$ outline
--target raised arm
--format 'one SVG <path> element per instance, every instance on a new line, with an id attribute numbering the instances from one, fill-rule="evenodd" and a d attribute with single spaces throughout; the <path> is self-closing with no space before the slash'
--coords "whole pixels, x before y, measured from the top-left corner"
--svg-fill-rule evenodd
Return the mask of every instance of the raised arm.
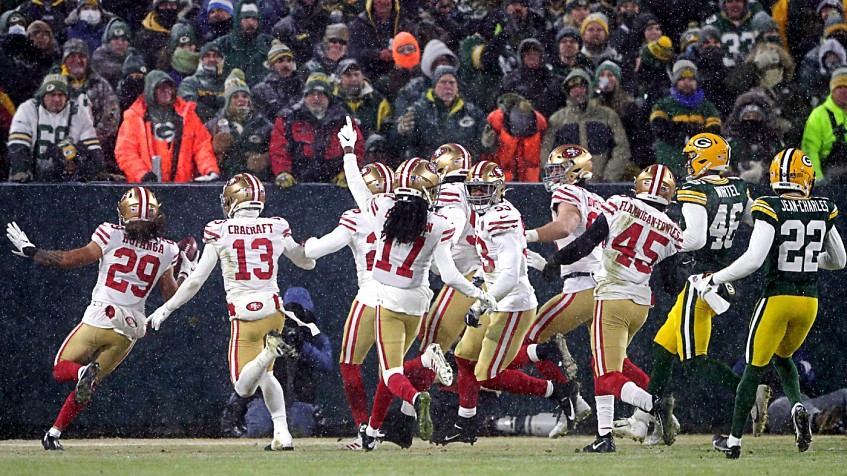
<path id="1" fill-rule="evenodd" d="M 68 250 L 47 250 L 37 248 L 15 222 L 7 224 L 7 237 L 12 243 L 15 248 L 12 252 L 18 256 L 30 258 L 35 262 L 43 266 L 66 269 L 81 267 L 92 263 L 102 258 L 102 248 L 93 241 L 84 247 Z"/>
<path id="2" fill-rule="evenodd" d="M 367 212 L 367 202 L 373 195 L 368 188 L 363 179 L 359 168 L 358 159 L 354 152 L 358 134 L 353 126 L 350 116 L 346 117 L 346 125 L 342 127 L 338 134 L 339 140 L 344 150 L 343 162 L 345 175 L 347 180 L 348 187 L 361 212 Z"/>

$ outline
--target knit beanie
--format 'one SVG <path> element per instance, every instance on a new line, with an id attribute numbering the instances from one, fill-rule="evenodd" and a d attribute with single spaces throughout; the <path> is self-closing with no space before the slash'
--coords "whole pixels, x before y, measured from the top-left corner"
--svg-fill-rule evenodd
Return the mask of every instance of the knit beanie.
<path id="1" fill-rule="evenodd" d="M 252 97 L 250 89 L 245 80 L 245 76 L 243 71 L 235 67 L 230 73 L 225 82 L 225 86 L 224 97 L 226 106 L 228 107 L 231 99 L 234 94 L 238 92 L 244 92 L 250 97 Z"/>
<path id="2" fill-rule="evenodd" d="M 847 86 L 847 67 L 839 67 L 832 73 L 830 81 L 830 92 L 834 91 L 837 87 Z"/>
<path id="3" fill-rule="evenodd" d="M 648 43 L 647 47 L 650 53 L 662 62 L 668 62 L 673 58 L 674 52 L 672 42 L 670 38 L 666 36 L 662 36 L 657 40 Z"/>
<path id="4" fill-rule="evenodd" d="M 68 93 L 68 84 L 67 77 L 61 74 L 53 73 L 45 76 L 40 87 L 35 96 L 42 97 L 45 95 L 56 91 L 64 93 L 67 97 Z"/>
<path id="5" fill-rule="evenodd" d="M 329 78 L 323 73 L 311 73 L 305 83 L 303 92 L 305 96 L 315 91 L 320 92 L 331 98 L 332 93 L 332 86 Z"/>
<path id="6" fill-rule="evenodd" d="M 600 13 L 592 13 L 587 16 L 583 21 L 580 27 L 580 34 L 584 36 L 587 26 L 591 23 L 597 23 L 601 25 L 608 36 L 609 32 L 608 19 L 604 14 Z"/>
<path id="7" fill-rule="evenodd" d="M 420 64 L 421 57 L 421 53 L 419 45 L 415 37 L 410 33 L 404 31 L 397 34 L 394 38 L 392 44 L 392 53 L 393 59 L 396 65 L 406 69 L 411 69 Z"/>
<path id="8" fill-rule="evenodd" d="M 450 74 L 457 78 L 457 70 L 454 66 L 442 65 L 436 68 L 432 75 L 433 84 L 437 84 L 441 77 L 447 74 Z"/>
<path id="9" fill-rule="evenodd" d="M 583 43 L 582 38 L 579 31 L 575 28 L 570 26 L 566 26 L 559 30 L 556 36 L 556 44 L 559 44 L 563 38 L 568 37 L 575 39 L 578 43 L 581 49 Z"/>
<path id="10" fill-rule="evenodd" d="M 172 28 L 170 34 L 169 45 L 170 51 L 174 51 L 177 47 L 187 45 L 194 45 L 199 46 L 196 36 L 193 29 L 189 24 L 179 20 Z"/>
<path id="11" fill-rule="evenodd" d="M 272 42 L 271 47 L 268 53 L 267 58 L 267 65 L 272 65 L 276 62 L 285 57 L 290 57 L 293 61 L 294 55 L 291 49 L 286 45 L 279 40 L 275 38 Z"/>
<path id="12" fill-rule="evenodd" d="M 65 41 L 63 48 L 63 52 L 62 61 L 64 62 L 72 53 L 78 53 L 90 59 L 90 53 L 88 45 L 84 40 L 76 38 Z"/>
<path id="13" fill-rule="evenodd" d="M 753 16 L 750 23 L 753 30 L 760 34 L 774 31 L 778 31 L 778 27 L 776 23 L 770 15 L 763 11 L 759 11 Z"/>
<path id="14" fill-rule="evenodd" d="M 146 75 L 148 71 L 142 55 L 136 52 L 137 53 L 130 53 L 124 61 L 122 68 L 122 76 L 125 77 L 129 76 L 130 74 L 139 73 Z"/>
<path id="15" fill-rule="evenodd" d="M 604 60 L 597 68 L 594 77 L 596 82 L 598 81 L 602 72 L 607 71 L 611 72 L 617 79 L 620 83 L 622 76 L 622 72 L 620 66 L 612 61 L 608 60 Z"/>
<path id="16" fill-rule="evenodd" d="M 213 9 L 220 9 L 225 11 L 234 17 L 234 7 L 232 1 L 228 0 L 210 0 L 205 11 L 209 12 Z"/>
<path id="17" fill-rule="evenodd" d="M 330 39 L 336 39 L 341 40 L 345 42 L 349 42 L 349 29 L 347 25 L 343 23 L 336 23 L 327 25 L 323 39 L 324 42 L 329 42 Z"/>
<path id="18" fill-rule="evenodd" d="M 696 80 L 698 79 L 698 71 L 696 65 L 692 61 L 683 59 L 684 60 L 679 60 L 674 63 L 671 74 L 671 79 L 674 85 L 681 79 L 686 78 L 692 78 Z"/>
<path id="19" fill-rule="evenodd" d="M 115 38 L 123 38 L 131 42 L 132 32 L 128 25 L 121 20 L 116 18 L 110 21 L 107 25 L 106 29 L 103 34 L 102 43 L 106 43 Z"/>

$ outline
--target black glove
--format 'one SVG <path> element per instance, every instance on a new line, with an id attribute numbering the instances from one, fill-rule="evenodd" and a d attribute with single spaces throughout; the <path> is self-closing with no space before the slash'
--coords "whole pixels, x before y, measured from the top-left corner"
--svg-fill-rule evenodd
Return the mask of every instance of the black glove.
<path id="1" fill-rule="evenodd" d="M 149 172 L 148 172 L 142 177 L 141 182 L 158 182 L 158 178 L 157 178 L 156 174 L 151 171 Z"/>
<path id="2" fill-rule="evenodd" d="M 561 266 L 555 262 L 555 255 L 547 258 L 547 263 L 543 269 L 541 273 L 543 278 L 548 281 L 553 281 L 560 277 L 561 271 Z"/>
<path id="3" fill-rule="evenodd" d="M 465 316 L 465 324 L 470 327 L 476 328 L 480 328 L 480 319 L 481 313 L 478 307 L 474 304 L 468 311 Z"/>

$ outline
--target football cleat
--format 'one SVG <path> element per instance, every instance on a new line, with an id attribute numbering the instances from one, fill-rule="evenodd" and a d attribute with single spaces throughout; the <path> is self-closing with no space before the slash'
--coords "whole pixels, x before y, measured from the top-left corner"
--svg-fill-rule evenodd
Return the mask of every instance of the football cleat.
<path id="1" fill-rule="evenodd" d="M 433 430 L 433 424 L 430 413 L 431 399 L 429 392 L 418 392 L 418 397 L 415 401 L 415 408 L 419 425 L 419 435 L 422 440 L 427 441 L 432 440 Z"/>
<path id="2" fill-rule="evenodd" d="M 562 357 L 561 365 L 564 375 L 570 380 L 576 380 L 578 370 L 577 363 L 570 353 L 564 334 L 558 333 L 552 337 L 552 340 L 560 351 Z"/>
<path id="3" fill-rule="evenodd" d="M 342 446 L 343 449 L 351 451 L 362 451 L 363 449 L 361 436 L 357 436 L 353 441 Z"/>
<path id="4" fill-rule="evenodd" d="M 281 331 L 277 330 L 270 330 L 265 338 L 265 348 L 277 357 L 287 357 L 294 358 L 298 356 L 298 353 L 296 349 L 285 342 Z"/>
<path id="5" fill-rule="evenodd" d="M 400 413 L 400 423 L 393 425 L 393 429 L 389 429 L 383 426 L 387 433 L 382 437 L 382 441 L 394 443 L 404 449 L 411 447 L 413 443 L 413 438 L 417 421 L 415 417 Z"/>
<path id="6" fill-rule="evenodd" d="M 643 442 L 647 436 L 648 432 L 648 426 L 643 422 L 631 417 L 623 419 L 617 420 L 613 422 L 613 435 L 617 437 L 626 438 L 630 438 L 637 442 Z"/>
<path id="7" fill-rule="evenodd" d="M 53 436 L 48 432 L 42 440 L 42 445 L 45 450 L 56 450 L 63 451 L 64 449 L 60 442 L 60 438 Z"/>
<path id="8" fill-rule="evenodd" d="M 576 403 L 576 417 L 574 421 L 576 423 L 583 421 L 591 415 L 592 409 L 588 403 L 584 399 L 581 395 L 577 394 Z"/>
<path id="9" fill-rule="evenodd" d="M 283 430 L 274 432 L 274 437 L 271 443 L 265 447 L 265 451 L 294 451 L 294 445 L 292 436 L 287 428 Z"/>
<path id="10" fill-rule="evenodd" d="M 665 428 L 654 425 L 653 431 L 650 434 L 643 442 L 643 445 L 648 446 L 655 446 L 659 444 L 664 444 L 663 433 Z M 670 424 L 674 429 L 675 427 L 677 435 L 680 427 L 679 423 L 675 415 L 672 415 Z"/>
<path id="11" fill-rule="evenodd" d="M 566 383 L 553 382 L 553 392 L 549 398 L 555 401 L 567 419 L 573 421 L 576 419 L 576 415 L 577 399 L 579 395 L 579 386 L 577 382 L 573 381 L 569 381 Z"/>
<path id="12" fill-rule="evenodd" d="M 664 443 L 669 446 L 673 445 L 677 433 L 679 429 L 678 425 L 673 425 L 673 412 L 675 401 L 673 395 L 667 395 L 663 397 L 654 396 L 653 404 L 653 408 L 650 413 L 655 420 L 656 427 L 662 429 L 662 438 Z"/>
<path id="13" fill-rule="evenodd" d="M 741 452 L 741 445 L 729 446 L 728 441 L 728 437 L 721 435 L 715 435 L 713 438 L 713 446 L 715 449 L 724 453 L 728 459 L 739 459 Z"/>
<path id="14" fill-rule="evenodd" d="M 812 442 L 811 421 L 809 414 L 802 403 L 798 403 L 793 406 L 791 414 L 795 430 L 795 442 L 799 452 L 804 452 L 808 450 L 811 442 Z"/>
<path id="15" fill-rule="evenodd" d="M 454 379 L 453 371 L 451 367 L 447 362 L 445 357 L 439 344 L 433 343 L 426 348 L 425 353 L 431 361 L 432 369 L 435 372 L 436 376 L 441 383 L 446 386 L 451 386 Z"/>
<path id="16" fill-rule="evenodd" d="M 760 384 L 757 388 L 755 404 L 751 411 L 751 415 L 753 422 L 753 434 L 755 438 L 763 435 L 768 421 L 768 405 L 772 396 L 772 392 L 770 388 L 767 384 Z"/>
<path id="17" fill-rule="evenodd" d="M 377 447 L 377 440 L 375 436 L 369 436 L 367 433 L 368 423 L 362 423 L 359 427 L 359 438 L 361 441 L 362 449 L 366 452 L 374 451 Z"/>
<path id="18" fill-rule="evenodd" d="M 594 442 L 584 447 L 582 451 L 584 453 L 611 453 L 616 452 L 616 446 L 612 434 L 602 436 L 598 435 Z"/>
<path id="19" fill-rule="evenodd" d="M 95 360 L 82 368 L 75 390 L 74 403 L 79 406 L 87 404 L 90 400 L 96 384 L 96 378 L 100 369 L 100 365 Z"/>
<path id="20" fill-rule="evenodd" d="M 564 413 L 561 411 L 557 417 L 556 424 L 551 430 L 548 434 L 548 437 L 552 439 L 556 439 L 567 434 L 570 428 L 572 421 L 568 419 Z"/>
<path id="21" fill-rule="evenodd" d="M 433 438 L 433 442 L 437 445 L 445 445 L 458 442 L 464 443 L 468 443 L 472 445 L 477 441 L 478 433 L 478 421 L 477 417 L 472 417 L 468 418 L 462 417 L 458 417 L 454 425 L 443 434 Z"/>

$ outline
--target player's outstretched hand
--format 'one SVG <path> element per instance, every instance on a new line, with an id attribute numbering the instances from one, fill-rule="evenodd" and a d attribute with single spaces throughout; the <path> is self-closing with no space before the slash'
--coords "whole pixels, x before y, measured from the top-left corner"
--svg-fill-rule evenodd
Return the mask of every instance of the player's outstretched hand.
<path id="1" fill-rule="evenodd" d="M 163 305 L 156 310 L 148 319 L 152 328 L 156 331 L 158 331 L 162 323 L 170 316 L 171 312 Z"/>
<path id="2" fill-rule="evenodd" d="M 539 271 L 543 271 L 545 266 L 547 265 L 547 260 L 541 255 L 529 249 L 526 249 L 527 255 L 527 262 L 528 266 Z"/>
<path id="3" fill-rule="evenodd" d="M 354 148 L 357 140 L 357 134 L 355 129 L 352 124 L 352 120 L 350 116 L 346 116 L 346 124 L 342 127 L 338 133 L 338 137 L 341 145 L 344 149 L 349 148 Z"/>
<path id="4" fill-rule="evenodd" d="M 11 242 L 15 249 L 11 251 L 14 254 L 23 257 L 31 257 L 35 248 L 26 235 L 15 222 L 7 223 L 7 228 L 6 233 L 7 237 Z M 26 251 L 28 248 L 32 248 L 32 250 Z"/>

